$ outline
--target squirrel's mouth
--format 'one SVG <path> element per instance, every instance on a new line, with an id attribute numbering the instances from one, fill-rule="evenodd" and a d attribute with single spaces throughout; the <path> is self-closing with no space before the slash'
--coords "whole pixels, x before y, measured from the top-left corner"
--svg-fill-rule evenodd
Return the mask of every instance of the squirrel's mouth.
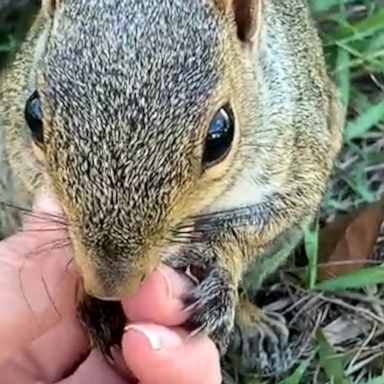
<path id="1" fill-rule="evenodd" d="M 145 269 L 139 268 L 124 272 L 123 270 L 116 272 L 116 270 L 111 270 L 106 273 L 101 273 L 96 269 L 86 268 L 87 265 L 78 264 L 79 268 L 80 281 L 79 282 L 79 295 L 87 295 L 99 300 L 112 302 L 115 301 L 119 301 L 135 293 L 141 286 L 152 272 L 152 268 Z"/>
<path id="2" fill-rule="evenodd" d="M 104 285 L 99 291 L 98 287 L 94 290 L 86 289 L 87 293 L 92 296 L 100 300 L 107 301 L 119 301 L 128 296 L 132 294 L 138 290 L 146 280 L 150 273 L 143 273 L 135 277 L 131 276 L 127 278 L 127 283 L 123 284 L 119 287 L 117 287 L 110 293 L 108 289 L 106 289 Z"/>
<path id="3" fill-rule="evenodd" d="M 99 300 L 103 301 L 112 302 L 117 302 L 121 300 L 115 297 L 102 296 L 94 295 L 95 294 L 91 295 L 93 297 Z"/>

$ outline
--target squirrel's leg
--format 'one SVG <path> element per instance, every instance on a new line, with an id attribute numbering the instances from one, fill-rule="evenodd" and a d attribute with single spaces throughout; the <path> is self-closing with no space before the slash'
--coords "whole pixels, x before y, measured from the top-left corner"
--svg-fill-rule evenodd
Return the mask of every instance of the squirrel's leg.
<path id="1" fill-rule="evenodd" d="M 177 254 L 170 256 L 167 262 L 171 267 L 190 270 L 191 274 L 196 277 L 196 286 L 185 296 L 185 304 L 191 308 L 191 315 L 188 323 L 194 331 L 206 333 L 214 340 L 223 357 L 234 337 L 235 329 L 239 330 L 244 354 L 243 360 L 253 360 L 246 367 L 258 373 L 266 372 L 272 375 L 278 374 L 291 366 L 293 357 L 290 352 L 288 327 L 283 317 L 273 313 L 267 313 L 255 306 L 246 305 L 248 312 L 243 312 L 244 306 L 239 300 L 239 288 L 244 285 L 251 290 L 257 290 L 265 278 L 277 269 L 286 259 L 292 249 L 297 245 L 308 222 L 308 215 L 302 215 L 302 219 L 297 221 L 297 217 L 290 216 L 278 217 L 282 210 L 277 199 L 264 206 L 260 205 L 243 210 L 235 210 L 232 216 L 214 217 L 195 222 L 195 230 L 203 238 L 197 243 L 190 245 Z M 241 285 L 248 268 L 251 264 L 255 264 L 253 270 Z M 275 226 L 275 220 L 279 222 L 279 226 Z"/>
<path id="2" fill-rule="evenodd" d="M 112 302 L 102 301 L 86 294 L 78 306 L 78 316 L 82 325 L 89 335 L 92 344 L 105 355 L 111 357 L 111 347 L 117 346 L 120 347 L 126 321 L 126 319 L 120 302 Z"/>
<path id="3" fill-rule="evenodd" d="M 294 358 L 289 342 L 289 332 L 284 317 L 276 313 L 268 313 L 247 301 L 239 298 L 238 290 L 242 274 L 242 269 L 237 260 L 235 248 L 218 256 L 219 250 L 215 250 L 210 247 L 204 249 L 196 247 L 168 261 L 169 266 L 180 269 L 187 267 L 188 272 L 198 281 L 196 286 L 185 297 L 185 305 L 191 308 L 191 315 L 186 325 L 194 332 L 203 332 L 209 335 L 218 348 L 223 357 L 229 348 L 241 355 L 239 363 L 241 370 L 250 373 L 254 373 L 276 375 L 289 369 L 294 362 Z M 227 259 L 224 255 L 228 255 Z"/>
<path id="4" fill-rule="evenodd" d="M 291 368 L 298 359 L 305 343 L 310 340 L 310 328 L 307 333 L 304 326 L 301 335 L 291 334 L 285 317 L 278 313 L 263 310 L 248 299 L 248 294 L 252 297 L 260 289 L 264 279 L 276 271 L 291 253 L 300 236 L 302 231 L 300 227 L 294 227 L 277 238 L 266 249 L 264 253 L 260 254 L 255 263 L 247 272 L 243 278 L 242 285 L 244 292 L 241 296 L 236 310 L 235 325 L 230 347 L 237 357 L 237 366 L 244 373 L 256 373 L 268 376 L 277 376 Z"/>
<path id="5" fill-rule="evenodd" d="M 241 278 L 242 269 L 239 258 L 231 257 L 233 242 L 227 241 L 218 248 L 213 245 L 198 245 L 185 248 L 179 253 L 168 257 L 165 263 L 173 268 L 185 272 L 197 284 L 184 296 L 184 303 L 190 315 L 185 325 L 193 334 L 202 333 L 208 334 L 218 347 L 222 355 L 225 353 L 230 342 L 231 332 L 233 328 L 235 316 L 235 309 L 238 302 L 238 285 Z M 228 249 L 224 252 L 225 243 Z"/>
<path id="6" fill-rule="evenodd" d="M 261 309 L 243 297 L 240 301 L 236 309 L 235 329 L 233 337 L 233 343 L 231 346 L 237 353 L 240 363 L 241 370 L 251 373 L 256 372 L 260 374 L 271 374 L 275 375 L 290 368 L 292 360 L 292 350 L 289 344 L 289 332 L 287 327 L 285 318 L 281 315 L 273 312 L 269 313 Z"/>
<path id="7" fill-rule="evenodd" d="M 266 311 L 260 308 L 243 297 L 236 309 L 235 327 L 230 345 L 232 356 L 236 356 L 236 364 L 238 369 L 242 372 L 248 374 L 252 374 L 256 373 L 260 375 L 276 377 L 288 371 L 298 360 L 302 352 L 308 344 L 311 336 L 310 332 L 311 328 L 306 329 L 304 323 L 301 334 L 292 335 L 288 327 L 285 317 L 279 313 Z"/>

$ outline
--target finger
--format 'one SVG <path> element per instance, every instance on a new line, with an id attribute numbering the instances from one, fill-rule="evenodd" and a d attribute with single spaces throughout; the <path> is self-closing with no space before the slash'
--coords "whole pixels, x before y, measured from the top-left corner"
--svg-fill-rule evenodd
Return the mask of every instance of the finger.
<path id="1" fill-rule="evenodd" d="M 52 241 L 56 236 L 59 240 L 64 235 L 59 231 L 50 231 L 46 232 L 42 231 L 24 231 L 0 243 L 0 308 L 7 308 L 7 311 L 0 311 L 0 361 L 11 355 L 13 351 L 30 342 L 58 323 L 64 315 L 75 312 L 78 275 L 72 262 L 72 249 L 69 247 L 57 249 Z M 47 195 L 40 195 L 35 206 L 49 206 L 54 204 Z"/>
<path id="2" fill-rule="evenodd" d="M 49 214 L 56 215 L 63 215 L 63 211 L 59 203 L 55 199 L 52 194 L 45 185 L 38 194 L 37 193 L 33 202 L 33 211 L 45 212 Z"/>
<path id="3" fill-rule="evenodd" d="M 10 383 L 23 383 L 28 377 L 33 382 L 55 382 L 73 372 L 75 366 L 86 357 L 90 350 L 89 343 L 87 338 L 75 319 L 67 319 L 38 339 L 33 342 L 30 346 L 21 350 L 0 367 L 0 377 L 8 380 L 2 380 L 2 382 Z"/>
<path id="4" fill-rule="evenodd" d="M 92 351 L 88 357 L 78 368 L 72 375 L 65 379 L 58 382 L 58 384 L 86 384 L 90 383 L 95 384 L 129 384 L 126 380 L 122 378 L 100 354 L 96 351 Z"/>
<path id="5" fill-rule="evenodd" d="M 221 384 L 221 375 L 219 359 L 219 354 L 212 341 L 207 337 L 200 337 L 190 338 L 181 330 L 174 330 L 157 325 L 141 323 L 142 324 L 136 324 L 128 329 L 123 338 L 123 354 L 127 364 L 132 371 L 139 380 L 141 384 Z"/>
<path id="6" fill-rule="evenodd" d="M 134 322 L 136 321 L 155 322 L 167 326 L 174 326 L 182 323 L 187 319 L 188 314 L 184 309 L 183 303 L 181 299 L 182 295 L 190 289 L 191 283 L 184 276 L 172 269 L 166 266 L 161 266 L 155 271 L 139 289 L 136 293 L 122 302 L 124 310 L 129 320 Z"/>
<path id="7" fill-rule="evenodd" d="M 21 346 L 29 343 L 60 322 L 63 317 L 70 314 L 74 314 L 76 309 L 77 277 L 66 270 L 66 263 L 63 252 L 51 252 L 43 262 L 36 262 L 31 260 L 25 268 L 15 268 L 0 262 L 0 308 L 8 309 L 0 311 L 0 362 Z"/>

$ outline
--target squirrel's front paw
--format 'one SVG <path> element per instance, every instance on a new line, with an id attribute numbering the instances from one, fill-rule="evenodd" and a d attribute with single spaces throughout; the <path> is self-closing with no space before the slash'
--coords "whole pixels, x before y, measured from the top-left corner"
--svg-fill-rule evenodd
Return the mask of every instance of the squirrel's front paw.
<path id="1" fill-rule="evenodd" d="M 216 345 L 223 356 L 228 347 L 233 330 L 235 311 L 238 298 L 237 287 L 232 278 L 230 272 L 221 266 L 215 261 L 217 260 L 208 247 L 195 247 L 184 251 L 180 254 L 171 256 L 165 261 L 171 267 L 182 271 L 191 277 L 196 285 L 183 297 L 186 308 L 190 314 L 185 326 L 191 331 L 192 335 L 203 333 L 209 335 Z"/>
<path id="2" fill-rule="evenodd" d="M 250 303 L 244 301 L 240 303 L 236 311 L 235 328 L 233 342 L 233 347 L 239 359 L 239 368 L 245 373 L 258 374 L 268 376 L 277 376 L 287 371 L 294 364 L 295 360 L 293 351 L 289 342 L 289 332 L 284 317 L 279 314 L 272 312 L 266 312 Z"/>
<path id="3" fill-rule="evenodd" d="M 224 272 L 219 269 L 215 269 L 211 271 L 207 277 L 188 293 L 184 296 L 184 301 L 191 314 L 185 325 L 192 331 L 192 334 L 203 333 L 208 334 L 218 348 L 221 355 L 224 355 L 228 347 L 233 330 L 235 309 L 237 297 L 236 291 L 231 289 Z"/>

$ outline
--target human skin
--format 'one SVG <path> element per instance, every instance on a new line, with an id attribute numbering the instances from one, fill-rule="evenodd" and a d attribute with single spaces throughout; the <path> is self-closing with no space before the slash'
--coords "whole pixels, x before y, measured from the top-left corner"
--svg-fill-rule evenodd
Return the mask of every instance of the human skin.
<path id="1" fill-rule="evenodd" d="M 108 361 L 98 352 L 90 347 L 88 338 L 76 319 L 76 300 L 80 279 L 73 261 L 71 246 L 63 247 L 57 246 L 68 236 L 62 220 L 47 219 L 47 214 L 62 216 L 60 209 L 50 195 L 45 192 L 39 195 L 35 202 L 32 215 L 26 216 L 23 231 L 0 243 L 0 382 L 10 384 L 50 383 L 75 384 L 89 383 L 132 384 L 138 382 L 128 377 L 135 376 L 140 384 L 220 384 L 221 378 L 218 352 L 209 337 L 190 337 L 180 326 L 188 316 L 182 305 L 180 297 L 189 287 L 189 282 L 173 270 L 164 266 L 159 267 L 144 283 L 136 293 L 122 302 L 126 314 L 130 321 L 122 338 L 122 351 L 114 351 L 115 362 Z"/>

